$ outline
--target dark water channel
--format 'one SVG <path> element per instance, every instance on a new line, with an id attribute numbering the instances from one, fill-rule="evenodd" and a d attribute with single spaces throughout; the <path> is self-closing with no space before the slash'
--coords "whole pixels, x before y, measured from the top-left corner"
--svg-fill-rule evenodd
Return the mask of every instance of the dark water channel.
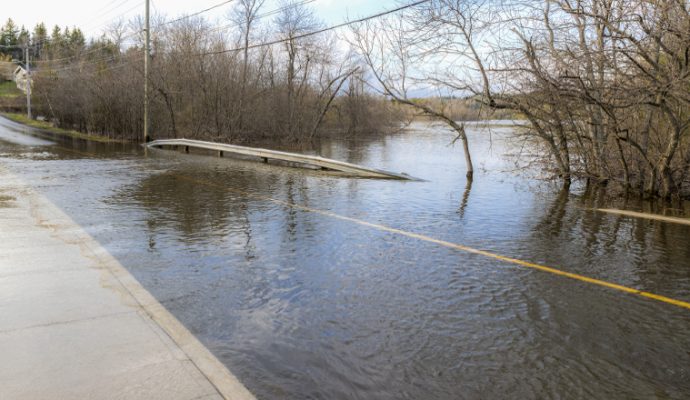
<path id="1" fill-rule="evenodd" d="M 639 211 L 650 206 L 636 201 L 608 200 L 601 194 L 576 188 L 569 193 L 513 172 L 511 127 L 469 130 L 478 171 L 473 185 L 466 184 L 461 148 L 448 146 L 453 136 L 442 129 L 419 125 L 412 131 L 371 141 L 322 143 L 320 155 L 409 174 L 427 180 L 420 182 L 350 179 L 235 160 L 160 152 L 144 154 L 138 147 L 77 142 L 45 143 L 23 134 L 18 126 L 0 119 L 0 162 L 48 197 L 88 231 L 207 346 L 260 399 L 482 399 L 581 398 L 604 399 L 690 398 L 690 310 L 480 256 L 268 200 L 274 199 L 485 250 L 690 302 L 690 226 L 604 214 L 591 209 L 601 207 L 622 207 Z M 668 212 L 687 217 L 690 206 L 681 204 Z"/>

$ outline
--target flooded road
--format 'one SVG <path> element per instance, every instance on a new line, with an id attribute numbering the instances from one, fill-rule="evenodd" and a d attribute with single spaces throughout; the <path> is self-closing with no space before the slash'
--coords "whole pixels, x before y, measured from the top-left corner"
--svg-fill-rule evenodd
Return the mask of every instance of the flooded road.
<path id="1" fill-rule="evenodd" d="M 477 171 L 473 185 L 467 185 L 461 148 L 448 146 L 454 136 L 442 128 L 417 125 L 412 131 L 371 141 L 321 143 L 320 155 L 424 178 L 424 182 L 351 179 L 236 160 L 140 150 L 137 146 L 48 141 L 25 135 L 17 125 L 0 119 L 0 162 L 58 205 L 115 256 L 153 295 L 210 349 L 260 399 L 293 399 L 662 398 L 690 398 L 690 310 L 528 268 L 377 228 L 383 226 L 539 264 L 684 301 L 690 301 L 690 226 L 605 214 L 592 209 L 606 207 L 645 210 L 649 205 L 633 201 L 609 201 L 600 193 L 577 189 L 567 192 L 516 173 L 510 153 L 518 151 L 510 136 L 513 128 L 469 129 Z M 668 213 L 688 217 L 690 208 L 686 202 Z"/>

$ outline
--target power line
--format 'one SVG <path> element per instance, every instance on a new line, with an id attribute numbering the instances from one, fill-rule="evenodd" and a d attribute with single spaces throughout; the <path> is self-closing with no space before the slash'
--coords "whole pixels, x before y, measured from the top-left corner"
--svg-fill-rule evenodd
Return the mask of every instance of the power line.
<path id="1" fill-rule="evenodd" d="M 158 26 L 163 26 L 167 25 L 187 19 L 200 15 L 235 1 L 236 0 L 227 0 L 220 3 L 200 11 L 187 15 L 181 17 L 161 24 Z"/>
<path id="2" fill-rule="evenodd" d="M 314 2 L 317 0 L 302 0 L 297 2 L 293 2 L 286 6 L 274 9 L 258 15 L 256 17 L 257 20 L 262 19 L 269 16 L 274 15 L 286 10 L 297 7 L 309 4 Z M 211 33 L 238 27 L 243 24 L 232 23 L 232 24 L 225 25 L 212 28 L 209 28 L 206 33 Z"/>
<path id="3" fill-rule="evenodd" d="M 112 12 L 124 6 L 132 0 L 116 0 L 109 3 L 112 4 L 116 2 L 119 2 L 112 7 L 108 8 L 107 7 L 107 6 L 102 8 L 101 11 L 107 8 L 107 10 L 102 12 L 101 12 L 94 17 L 92 21 L 100 18 L 107 15 Z"/>
<path id="4" fill-rule="evenodd" d="M 137 9 L 143 6 L 144 2 L 141 1 L 136 4 L 130 8 L 114 17 L 108 20 L 107 19 L 107 23 L 113 22 L 117 20 L 126 15 L 132 11 Z M 108 26 L 106 25 L 101 25 L 101 27 Z M 90 28 L 92 27 L 90 26 L 86 26 Z M 93 28 L 91 29 L 95 29 L 97 28 Z"/>
<path id="5" fill-rule="evenodd" d="M 59 66 L 56 68 L 52 68 L 49 66 L 45 67 L 39 71 L 56 72 L 61 72 L 76 69 L 80 69 L 91 66 L 117 60 L 117 57 L 112 56 L 96 60 L 92 60 L 88 62 L 82 62 L 78 64 L 74 65 L 64 66 Z"/>
<path id="6" fill-rule="evenodd" d="M 102 45 L 88 50 L 77 55 L 49 60 L 38 60 L 34 62 L 45 64 L 63 61 L 67 61 L 80 58 L 85 55 L 109 48 L 110 44 L 104 44 Z M 271 10 L 257 16 L 257 19 L 261 19 L 295 7 L 308 4 L 317 0 L 302 0 L 287 6 Z M 198 15 L 211 9 L 219 7 L 220 5 L 229 3 L 236 0 L 229 0 L 220 4 L 198 12 L 189 16 L 184 17 L 158 25 L 157 27 L 161 27 L 190 17 L 193 15 Z M 240 26 L 237 24 L 231 24 L 219 27 L 210 28 L 204 33 L 210 33 L 230 28 Z M 134 37 L 143 32 L 144 31 L 137 31 L 122 37 L 123 40 Z M 78 66 L 74 68 L 81 68 Z"/>
<path id="7" fill-rule="evenodd" d="M 89 49 L 76 55 L 56 59 L 44 60 L 38 60 L 34 62 L 38 63 L 42 63 L 44 64 L 71 60 L 80 58 L 85 55 L 97 52 L 108 49 L 111 46 L 116 46 L 116 43 L 105 43 L 94 48 Z M 144 31 L 137 31 L 119 38 L 124 41 L 128 39 L 134 37 L 143 32 Z"/>
<path id="8" fill-rule="evenodd" d="M 375 14 L 342 23 L 314 31 L 287 38 L 251 45 L 246 49 L 252 49 L 270 46 L 290 41 L 309 37 L 355 24 L 360 23 L 379 18 L 405 10 L 432 1 L 430 0 L 421 0 L 409 4 Z M 52 69 L 52 71 L 59 72 L 75 69 L 80 69 L 86 66 L 95 65 L 103 62 L 116 61 L 119 57 L 113 56 L 98 60 L 94 60 L 77 65 L 56 69 Z M 215 55 L 243 51 L 244 47 L 208 52 L 197 54 L 199 56 Z M 285 7 L 276 10 L 268 11 L 260 16 L 265 16 L 272 15 L 287 8 Z M 115 69 L 120 67 L 124 64 L 128 64 L 133 61 L 125 61 L 117 65 L 103 70 Z M 70 57 L 62 59 L 45 61 L 42 62 L 51 62 L 69 59 L 77 57 Z M 303 0 L 304 4 L 315 0 Z M 141 32 L 137 32 L 129 36 L 135 35 Z M 93 48 L 91 52 L 96 51 Z M 225 27 L 215 28 L 220 29 Z"/>
<path id="9" fill-rule="evenodd" d="M 60 58 L 61 59 L 44 60 L 36 61 L 40 63 L 49 63 L 63 61 L 67 61 L 79 58 L 87 54 L 93 53 L 109 47 L 109 44 L 105 44 L 98 47 L 73 56 Z M 159 26 L 163 26 L 202 14 L 234 1 L 236 0 L 226 0 L 221 3 L 180 18 L 160 24 Z M 137 31 L 125 36 L 120 39 L 127 39 L 136 36 L 144 31 Z M 118 4 L 115 8 L 117 8 L 132 0 L 126 0 Z M 128 13 L 129 12 L 134 9 L 132 8 L 119 15 L 118 17 Z M 135 7 L 141 6 L 144 3 L 140 2 Z M 52 39 L 47 38 L 41 42 L 45 42 Z M 114 3 L 116 0 L 110 3 Z"/>
<path id="10" fill-rule="evenodd" d="M 226 53 L 243 51 L 246 49 L 252 49 L 270 46 L 290 41 L 309 37 L 355 24 L 364 22 L 385 16 L 429 2 L 430 0 L 422 0 L 413 3 L 365 17 L 360 18 L 314 31 L 287 38 L 257 44 L 249 46 L 218 51 L 207 52 L 198 54 L 198 56 L 202 56 L 222 54 Z"/>
<path id="11" fill-rule="evenodd" d="M 123 60 L 117 56 L 113 56 L 97 60 L 93 60 L 89 62 L 82 62 L 77 65 L 73 65 L 57 68 L 48 68 L 44 71 L 52 73 L 63 72 L 73 70 L 83 69 L 89 67 L 113 61 L 120 61 L 119 63 L 103 68 L 98 69 L 99 72 L 117 69 L 127 65 L 128 65 L 141 60 L 133 60 L 129 59 Z"/>
<path id="12" fill-rule="evenodd" d="M 96 21 L 116 10 L 126 5 L 132 0 L 124 0 L 115 7 L 111 9 L 104 13 L 102 13 L 92 19 L 90 24 L 87 24 L 84 29 L 86 30 L 91 29 L 96 29 L 95 26 L 102 25 L 103 21 L 97 23 L 93 23 Z M 106 23 L 114 21 L 122 17 L 132 11 L 142 6 L 144 2 L 140 1 L 133 6 L 111 18 L 106 19 Z"/>
<path id="13" fill-rule="evenodd" d="M 100 29 L 106 28 L 108 24 L 117 20 L 132 11 L 142 6 L 144 2 L 139 2 L 133 7 L 119 14 L 113 18 L 105 21 L 100 27 Z M 124 5 L 131 0 L 127 0 L 124 2 L 122 2 L 117 6 L 104 13 L 102 13 L 91 19 L 91 21 L 98 20 L 102 16 L 106 15 L 111 12 Z M 47 35 L 44 39 L 34 42 L 31 44 L 33 47 L 50 42 L 52 41 L 52 37 L 48 36 L 48 27 L 46 27 L 46 31 Z M 74 24 L 74 28 L 79 30 L 83 32 L 86 30 L 94 30 L 99 29 L 94 23 L 81 27 Z M 65 28 L 69 28 L 69 26 L 65 26 Z"/>
<path id="14" fill-rule="evenodd" d="M 121 57 L 113 55 L 114 56 L 109 56 L 97 59 L 81 62 L 77 64 L 73 65 L 66 65 L 58 66 L 55 68 L 51 68 L 51 66 L 42 67 L 49 71 L 66 71 L 72 69 L 81 69 L 85 67 L 106 63 L 116 61 Z"/>
<path id="15" fill-rule="evenodd" d="M 107 9 L 119 1 L 121 0 L 111 0 L 98 10 L 99 13 L 101 11 Z"/>

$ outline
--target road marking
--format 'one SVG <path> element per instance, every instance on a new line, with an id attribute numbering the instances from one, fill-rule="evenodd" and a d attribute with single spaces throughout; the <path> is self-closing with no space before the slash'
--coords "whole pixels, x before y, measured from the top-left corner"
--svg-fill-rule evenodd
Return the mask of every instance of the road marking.
<path id="1" fill-rule="evenodd" d="M 616 215 L 620 215 L 629 217 L 656 220 L 672 223 L 682 224 L 686 225 L 690 225 L 690 219 L 688 218 L 671 217 L 662 215 L 648 213 L 644 213 L 624 210 L 614 209 L 594 209 L 597 211 Z"/>
<path id="2" fill-rule="evenodd" d="M 58 146 L 53 146 L 53 148 L 54 148 L 71 153 L 87 157 L 96 157 L 95 153 L 84 152 L 64 147 Z"/>
<path id="3" fill-rule="evenodd" d="M 397 234 L 469 253 L 475 254 L 532 269 L 588 283 L 655 300 L 690 310 L 690 302 L 679 300 L 664 296 L 585 276 L 534 263 L 505 256 L 434 238 L 424 235 L 372 223 L 366 221 L 300 205 L 265 196 L 258 195 L 245 191 L 186 176 L 173 176 L 177 179 L 185 180 L 204 185 L 238 193 L 289 207 L 314 213 L 372 228 L 378 230 Z M 598 209 L 598 211 L 616 213 L 631 216 L 633 212 L 622 212 L 618 210 Z M 94 155 L 60 147 L 60 149 L 88 155 Z"/>
<path id="4" fill-rule="evenodd" d="M 690 302 L 679 300 L 590 277 L 518 259 L 505 256 L 459 244 L 437 239 L 421 234 L 406 231 L 338 214 L 328 211 L 313 208 L 265 196 L 255 194 L 242 190 L 221 185 L 187 176 L 172 175 L 174 178 L 245 195 L 264 201 L 268 201 L 288 207 L 326 216 L 332 218 L 353 223 L 370 228 L 436 244 L 453 249 L 494 259 L 508 263 L 548 273 L 615 290 L 655 300 L 690 310 Z"/>

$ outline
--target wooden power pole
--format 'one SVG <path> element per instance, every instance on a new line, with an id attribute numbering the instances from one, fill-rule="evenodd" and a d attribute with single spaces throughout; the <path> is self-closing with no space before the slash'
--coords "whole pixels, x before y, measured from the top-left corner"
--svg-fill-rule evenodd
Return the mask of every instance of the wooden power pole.
<path id="1" fill-rule="evenodd" d="M 30 121 L 32 118 L 31 95 L 31 86 L 32 80 L 31 76 L 30 59 L 30 48 L 27 43 L 25 50 L 25 56 L 26 78 L 26 85 L 27 107 L 27 115 Z"/>
<path id="2" fill-rule="evenodd" d="M 144 143 L 148 142 L 150 138 L 149 133 L 150 117 L 149 94 L 149 81 L 151 57 L 150 38 L 150 0 L 146 0 L 145 5 L 145 49 L 144 72 L 145 77 L 144 88 Z"/>

